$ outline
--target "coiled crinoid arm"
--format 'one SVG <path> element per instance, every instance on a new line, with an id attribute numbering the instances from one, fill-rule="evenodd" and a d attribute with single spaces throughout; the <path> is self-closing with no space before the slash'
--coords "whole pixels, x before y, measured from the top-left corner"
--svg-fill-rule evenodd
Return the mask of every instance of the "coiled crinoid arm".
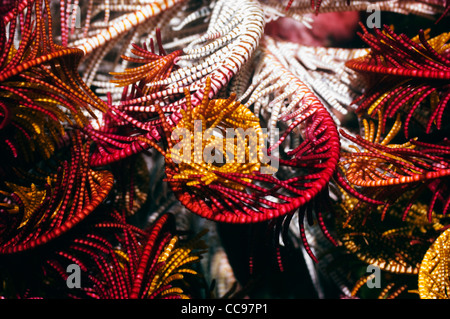
<path id="1" fill-rule="evenodd" d="M 342 151 L 338 172 L 341 177 L 337 179 L 338 183 L 355 196 L 361 200 L 360 205 L 374 207 L 373 205 L 383 205 L 385 213 L 389 211 L 390 205 L 394 203 L 401 194 L 408 190 L 416 190 L 415 195 L 411 197 L 410 202 L 405 207 L 403 218 L 405 218 L 409 210 L 419 196 L 428 193 L 429 199 L 429 208 L 427 214 L 430 220 L 433 209 L 444 212 L 448 211 L 450 198 L 447 185 L 450 172 L 448 157 L 449 145 L 446 139 L 434 144 L 426 143 L 414 139 L 402 144 L 395 144 L 391 142 L 401 130 L 401 122 L 399 113 L 390 131 L 383 137 L 380 126 L 383 116 L 381 111 L 379 111 L 378 129 L 374 122 L 363 119 L 363 136 L 359 135 L 354 136 L 341 130 L 342 136 L 354 143 L 350 147 L 354 150 Z"/>
<path id="2" fill-rule="evenodd" d="M 386 25 L 382 30 L 375 28 L 373 35 L 363 26 L 363 33 L 359 35 L 371 48 L 370 52 L 365 56 L 347 61 L 346 65 L 370 78 L 372 84 L 361 97 L 353 102 L 358 105 L 357 113 L 367 112 L 370 116 L 376 116 L 379 109 L 384 108 L 384 117 L 382 123 L 382 132 L 388 119 L 394 117 L 398 113 L 402 113 L 404 120 L 404 137 L 409 138 L 413 123 L 429 134 L 435 124 L 437 130 L 442 129 L 448 115 L 445 110 L 450 100 L 450 87 L 448 83 L 450 76 L 449 42 L 450 33 L 444 33 L 431 38 L 428 31 L 419 30 L 419 35 L 411 39 L 404 34 L 399 35 Z"/>
<path id="3" fill-rule="evenodd" d="M 171 73 L 169 77 L 163 80 L 151 82 L 147 85 L 162 87 L 153 96 L 144 96 L 144 98 L 157 99 L 163 102 L 163 107 L 176 109 L 168 119 L 173 125 L 177 123 L 180 117 L 180 109 L 186 108 L 186 102 L 184 97 L 177 97 L 178 94 L 188 88 L 191 94 L 192 105 L 196 105 L 200 103 L 203 97 L 205 84 L 208 77 L 212 83 L 208 98 L 212 98 L 228 85 L 233 77 L 238 73 L 253 55 L 263 34 L 265 22 L 263 11 L 259 2 L 252 0 L 236 0 L 232 1 L 218 1 L 215 5 L 206 32 L 189 43 L 183 49 L 183 54 L 177 58 L 177 63 L 180 67 Z M 124 105 L 132 105 L 142 100 L 129 100 Z"/>
<path id="4" fill-rule="evenodd" d="M 435 240 L 429 248 L 424 256 L 420 266 L 418 285 L 420 297 L 423 299 L 449 299 L 450 281 L 449 265 L 450 263 L 450 230 L 447 229 Z"/>
<path id="5" fill-rule="evenodd" d="M 156 86 L 149 87 L 145 85 L 152 81 L 167 79 L 175 66 L 174 60 L 181 54 L 180 50 L 167 54 L 163 47 L 159 31 L 156 31 L 159 51 L 157 54 L 152 40 L 150 51 L 145 44 L 142 48 L 134 44 L 132 52 L 136 57 L 123 56 L 124 59 L 141 64 L 133 68 L 129 68 L 122 72 L 110 72 L 116 78 L 110 82 L 123 89 L 121 100 L 118 104 L 113 103 L 112 94 L 107 94 L 108 100 L 109 112 L 103 116 L 101 124 L 97 128 L 92 125 L 84 128 L 84 132 L 95 141 L 90 163 L 94 166 L 100 166 L 119 162 L 130 157 L 135 154 L 148 150 L 152 146 L 137 137 L 139 136 L 157 143 L 161 138 L 159 131 L 162 122 L 158 117 L 156 104 L 162 103 L 154 94 L 160 88 Z M 172 112 L 178 108 L 163 107 L 163 111 Z M 129 105 L 130 99 L 136 102 Z M 143 97 L 152 95 L 152 99 Z"/>

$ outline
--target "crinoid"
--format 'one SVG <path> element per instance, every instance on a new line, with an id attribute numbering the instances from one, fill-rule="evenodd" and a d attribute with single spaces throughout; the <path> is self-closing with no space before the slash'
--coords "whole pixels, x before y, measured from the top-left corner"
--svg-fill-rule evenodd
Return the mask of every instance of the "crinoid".
<path id="1" fill-rule="evenodd" d="M 353 11 L 366 11 L 369 9 L 376 9 L 385 12 L 393 12 L 403 14 L 407 14 L 412 13 L 430 18 L 432 15 L 436 15 L 436 24 L 447 15 L 449 11 L 449 4 L 445 1 L 423 0 L 405 0 L 401 2 L 393 0 L 373 0 L 369 1 L 361 0 L 324 0 L 298 1 L 290 0 L 285 4 L 278 0 L 264 1 L 265 5 L 298 19 L 302 19 L 302 15 L 309 13 L 314 13 L 315 15 L 332 12 Z"/>
<path id="2" fill-rule="evenodd" d="M 186 90 L 187 102 L 188 106 L 186 111 L 182 110 L 182 118 L 173 131 L 171 138 L 176 137 L 171 142 L 179 142 L 171 147 L 167 155 L 171 162 L 177 163 L 177 169 L 169 174 L 168 178 L 171 182 L 173 187 L 178 190 L 181 185 L 192 186 L 200 185 L 221 184 L 226 187 L 242 191 L 245 186 L 225 177 L 224 174 L 250 174 L 254 172 L 263 170 L 267 165 L 262 164 L 264 141 L 263 131 L 257 118 L 252 112 L 235 100 L 235 93 L 227 99 L 214 99 L 209 101 L 206 97 L 208 92 L 207 88 L 201 105 L 194 107 L 190 106 L 190 94 Z M 210 85 L 208 80 L 206 86 Z"/>
<path id="3" fill-rule="evenodd" d="M 110 72 L 116 78 L 110 82 L 120 86 L 126 86 L 132 84 L 138 84 L 141 90 L 141 95 L 147 95 L 158 90 L 158 86 L 148 87 L 147 84 L 153 81 L 158 81 L 166 79 L 170 74 L 175 66 L 176 59 L 182 54 L 182 50 L 176 50 L 168 54 L 167 54 L 162 45 L 161 34 L 158 28 L 156 31 L 157 42 L 159 50 L 159 54 L 156 55 L 152 38 L 150 44 L 152 50 L 148 50 L 145 43 L 142 48 L 133 43 L 132 46 L 131 53 L 137 57 L 132 57 L 124 55 L 120 56 L 126 61 L 140 64 L 140 66 L 127 69 L 122 72 Z"/>
<path id="4" fill-rule="evenodd" d="M 270 166 L 270 158 L 264 152 L 266 145 L 263 131 L 256 116 L 235 99 L 235 93 L 226 99 L 217 99 L 209 100 L 208 95 L 210 89 L 211 81 L 207 79 L 204 97 L 200 105 L 191 105 L 191 97 L 189 91 L 185 90 L 187 105 L 186 110 L 182 110 L 182 117 L 177 126 L 173 128 L 164 123 L 167 136 L 167 151 L 161 150 L 166 158 L 166 168 L 167 180 L 175 194 L 182 203 L 193 212 L 210 219 L 229 222 L 253 222 L 267 219 L 278 213 L 276 209 L 277 205 L 264 199 L 266 192 L 271 192 L 257 185 L 257 181 L 270 183 L 272 178 L 264 175 L 275 172 L 275 168 Z M 246 188 L 253 193 L 248 194 Z"/>
<path id="5" fill-rule="evenodd" d="M 170 0 L 152 1 L 136 7 L 132 5 L 112 4 L 110 8 L 108 2 L 106 5 L 108 13 L 104 17 L 103 23 L 91 25 L 90 20 L 94 1 L 90 0 L 90 10 L 85 28 L 85 36 L 91 26 L 93 29 L 90 36 L 69 43 L 69 30 L 73 33 L 74 27 L 71 19 L 67 19 L 67 15 L 75 19 L 75 15 L 71 14 L 73 9 L 71 1 L 68 1 L 66 7 L 66 1 L 61 1 L 60 5 L 62 33 L 62 43 L 67 46 L 76 47 L 80 48 L 86 54 L 91 54 L 96 51 L 106 50 L 110 49 L 109 43 L 114 42 L 130 33 L 132 29 L 144 24 L 152 18 L 154 18 L 184 0 Z M 111 11 L 115 11 L 120 14 L 110 23 L 109 19 Z M 96 5 L 101 7 L 105 5 L 104 3 L 97 3 Z"/>
<path id="6" fill-rule="evenodd" d="M 395 117 L 396 113 L 401 113 L 404 119 L 404 136 L 409 139 L 412 121 L 429 135 L 434 124 L 439 131 L 447 117 L 445 110 L 450 100 L 450 87 L 448 83 L 450 76 L 450 62 L 448 55 L 450 33 L 443 33 L 432 38 L 430 36 L 430 30 L 420 30 L 419 35 L 411 39 L 404 34 L 397 35 L 390 27 L 386 26 L 381 30 L 375 28 L 373 35 L 361 24 L 363 32 L 360 36 L 370 47 L 370 53 L 362 57 L 347 61 L 346 65 L 350 68 L 367 75 L 372 82 L 369 88 L 361 97 L 354 101 L 358 106 L 357 112 L 366 111 L 369 115 L 376 116 L 379 109 L 384 107 L 385 111 L 381 127 L 383 132 L 388 118 Z"/>
<path id="7" fill-rule="evenodd" d="M 316 214 L 321 228 L 330 240 L 332 239 L 321 219 L 324 206 L 315 201 L 320 198 L 319 202 L 327 198 L 327 186 L 336 169 L 340 148 L 340 144 L 336 126 L 332 116 L 312 90 L 293 72 L 289 68 L 288 63 L 279 53 L 272 38 L 265 36 L 261 48 L 261 53 L 256 63 L 257 67 L 251 83 L 239 99 L 257 115 L 262 123 L 267 123 L 269 150 L 271 155 L 279 158 L 279 166 L 276 177 L 286 185 L 284 189 L 280 187 L 280 192 L 288 192 L 285 196 L 287 212 L 293 213 L 300 208 L 299 225 L 303 243 L 313 259 L 317 260 L 308 248 L 303 226 L 305 216 L 312 222 L 312 214 Z M 274 217 L 285 216 L 287 226 L 293 214 L 278 214 Z"/>
<path id="8" fill-rule="evenodd" d="M 205 245 L 201 238 L 203 232 L 187 241 L 182 240 L 177 233 L 174 222 L 174 216 L 170 214 L 163 214 L 146 229 L 141 229 L 126 222 L 123 214 L 113 210 L 110 218 L 92 225 L 86 234 L 75 236 L 67 246 L 55 252 L 54 256 L 47 259 L 45 268 L 54 271 L 66 281 L 68 276 L 65 270 L 68 265 L 74 263 L 79 266 L 83 274 L 83 286 L 69 292 L 65 288 L 66 294 L 79 298 L 108 299 L 182 299 L 191 298 L 195 291 L 188 283 L 198 275 L 195 266 L 204 250 Z"/>
<path id="9" fill-rule="evenodd" d="M 104 170 L 94 171 L 88 166 L 89 144 L 83 144 L 80 133 L 73 135 L 73 144 L 70 144 L 70 158 L 58 160 L 56 169 L 50 165 L 45 169 L 40 168 L 33 172 L 18 172 L 17 181 L 6 182 L 1 192 L 1 226 L 0 254 L 7 254 L 27 250 L 46 243 L 66 232 L 84 219 L 106 198 L 113 185 L 113 175 L 108 171 Z"/>
<path id="10" fill-rule="evenodd" d="M 420 266 L 419 277 L 419 294 L 422 299 L 449 299 L 450 281 L 449 267 L 450 259 L 450 241 L 449 237 L 450 233 L 450 229 L 447 229 L 435 240 L 429 248 L 424 256 Z"/>
<path id="11" fill-rule="evenodd" d="M 140 65 L 120 72 L 110 72 L 116 78 L 110 82 L 123 89 L 121 101 L 117 104 L 113 103 L 111 94 L 107 94 L 109 108 L 109 112 L 103 115 L 101 125 L 97 127 L 89 125 L 83 131 L 95 141 L 90 163 L 95 167 L 118 162 L 131 156 L 149 149 L 150 145 L 137 138 L 140 136 L 157 142 L 161 137 L 159 131 L 162 122 L 158 117 L 156 104 L 160 103 L 154 93 L 159 90 L 159 86 L 146 86 L 149 82 L 166 79 L 175 67 L 175 59 L 181 54 L 180 50 L 167 54 L 163 47 L 159 31 L 156 31 L 159 52 L 157 54 L 152 39 L 149 51 L 144 43 L 143 48 L 134 44 L 131 52 L 135 57 L 122 56 L 122 58 Z M 167 107 L 162 106 L 163 111 L 172 112 L 179 108 Z M 152 95 L 152 98 L 144 98 Z M 130 104 L 130 100 L 135 102 Z"/>
<path id="12" fill-rule="evenodd" d="M 17 166 L 31 163 L 43 159 L 48 159 L 67 137 L 65 131 L 66 125 L 83 127 L 96 118 L 95 111 L 104 112 L 107 106 L 82 81 L 77 71 L 78 63 L 83 55 L 81 50 L 63 47 L 53 42 L 52 34 L 52 22 L 48 2 L 39 0 L 19 3 L 0 24 L 0 120 L 0 129 L 2 157 L 0 166 L 1 174 L 7 174 L 12 163 Z"/>
<path id="13" fill-rule="evenodd" d="M 355 151 L 342 151 L 336 180 L 343 188 L 361 201 L 360 205 L 372 207 L 379 205 L 384 206 L 384 213 L 388 212 L 391 204 L 395 203 L 398 197 L 407 190 L 416 190 L 415 194 L 411 197 L 411 201 L 405 206 L 404 219 L 417 197 L 423 195 L 425 190 L 431 191 L 432 196 L 428 198 L 430 205 L 427 215 L 431 221 L 432 210 L 437 209 L 444 213 L 448 210 L 450 200 L 447 185 L 450 172 L 448 159 L 446 155 L 448 151 L 448 143 L 446 139 L 439 143 L 433 144 L 420 142 L 416 139 L 400 144 L 390 143 L 401 129 L 400 115 L 397 115 L 397 120 L 393 125 L 390 131 L 383 137 L 380 126 L 383 116 L 381 110 L 379 113 L 378 129 L 375 122 L 363 119 L 364 133 L 363 137 L 359 135 L 353 136 L 341 129 L 342 136 L 354 143 L 349 147 Z"/>
<path id="14" fill-rule="evenodd" d="M 415 296 L 411 292 L 413 286 L 414 288 L 414 280 L 412 280 L 412 276 L 402 275 L 392 275 L 392 273 L 380 272 L 378 273 L 371 273 L 370 275 L 366 275 L 359 278 L 352 289 L 350 298 L 373 299 L 371 298 L 382 299 L 400 299 L 409 293 L 408 298 Z M 376 266 L 372 266 L 370 265 L 368 269 L 377 269 Z"/>
<path id="15" fill-rule="evenodd" d="M 208 98 L 213 98 L 230 83 L 231 79 L 236 75 L 251 58 L 256 50 L 264 31 L 265 19 L 261 5 L 258 1 L 248 0 L 239 0 L 227 1 L 219 0 L 214 6 L 206 32 L 200 35 L 196 35 L 183 47 L 183 54 L 177 58 L 177 63 L 180 67 L 163 80 L 151 82 L 147 85 L 162 87 L 156 93 L 157 98 L 166 100 L 169 96 L 169 103 L 164 103 L 166 107 L 177 108 L 170 116 L 170 120 L 176 123 L 180 116 L 179 110 L 185 106 L 185 97 L 175 98 L 177 94 L 183 93 L 185 88 L 189 88 L 193 105 L 199 104 L 203 97 L 206 79 L 209 78 L 211 82 L 211 87 Z M 136 102 L 132 100 L 127 102 L 128 106 Z"/>
<path id="16" fill-rule="evenodd" d="M 448 297 L 448 247 L 440 236 L 449 226 L 450 143 L 449 139 L 450 65 L 449 0 L 60 0 L 0 0 L 0 283 L 0 298 L 48 297 L 110 299 L 114 298 L 265 297 L 295 296 L 383 298 Z M 363 286 L 373 278 L 362 273 L 369 265 L 380 269 L 383 284 L 369 293 Z M 82 286 L 72 289 L 67 266 L 81 269 Z M 382 12 L 384 28 L 376 18 Z M 415 294 L 419 275 L 419 294 Z M 356 34 L 360 20 L 362 31 Z"/>
<path id="17" fill-rule="evenodd" d="M 113 197 L 112 201 L 115 208 L 120 211 L 124 210 L 127 214 L 127 216 L 135 215 L 145 204 L 149 195 L 150 183 L 152 177 L 144 154 L 138 154 L 136 155 L 127 157 L 127 158 L 112 164 L 109 166 L 111 172 L 115 177 L 115 187 L 113 187 L 110 193 L 110 197 Z"/>
<path id="18" fill-rule="evenodd" d="M 410 191 L 401 196 L 395 204 L 390 206 L 389 214 L 383 218 L 383 208 L 379 207 L 371 213 L 360 210 L 356 212 L 353 208 L 358 204 L 356 199 L 346 195 L 337 208 L 337 214 L 340 216 L 336 219 L 338 236 L 338 241 L 350 252 L 363 262 L 373 265 L 385 271 L 398 274 L 418 274 L 422 258 L 431 243 L 445 227 L 448 222 L 445 216 L 436 212 L 430 222 L 425 213 L 428 209 L 427 204 L 418 202 L 413 205 L 407 217 L 403 219 L 403 209 L 407 204 L 412 192 Z"/>

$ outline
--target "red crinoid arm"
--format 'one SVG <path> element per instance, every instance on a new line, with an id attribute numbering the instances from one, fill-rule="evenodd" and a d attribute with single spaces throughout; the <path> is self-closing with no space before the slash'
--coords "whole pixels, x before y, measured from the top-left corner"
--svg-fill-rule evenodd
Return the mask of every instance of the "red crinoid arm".
<path id="1" fill-rule="evenodd" d="M 32 185 L 28 191 L 21 186 L 10 183 L 11 193 L 24 200 L 17 203 L 26 214 L 22 220 L 22 227 L 3 235 L 1 239 L 0 253 L 8 254 L 26 250 L 49 242 L 66 232 L 79 223 L 95 209 L 106 197 L 113 185 L 113 175 L 106 171 L 92 171 L 87 164 L 87 154 L 82 145 L 80 134 L 74 136 L 71 162 L 62 166 L 56 179 L 50 175 L 47 179 L 54 179 L 55 185 L 42 185 L 40 190 L 38 183 Z M 9 223 L 15 224 L 16 216 L 12 215 Z M 45 197 L 40 199 L 41 193 L 45 193 Z M 45 181 L 46 177 L 40 177 Z"/>
<path id="2" fill-rule="evenodd" d="M 86 130 L 87 135 L 92 135 L 98 145 L 98 150 L 94 149 L 91 160 L 91 165 L 98 166 L 113 163 L 153 147 L 160 139 L 159 131 L 161 126 L 161 119 L 157 118 L 159 110 L 159 105 L 155 105 L 159 97 L 138 101 L 142 96 L 148 96 L 158 90 L 159 86 L 146 86 L 147 82 L 163 80 L 168 77 L 175 65 L 175 60 L 183 52 L 180 50 L 167 54 L 163 48 L 160 32 L 156 30 L 159 54 L 155 53 L 152 46 L 152 51 L 148 51 L 145 46 L 142 48 L 135 45 L 132 51 L 138 58 L 121 57 L 143 65 L 117 73 L 111 73 L 117 79 L 110 81 L 124 87 L 120 106 L 112 105 L 108 102 L 110 110 L 107 116 L 112 121 L 108 122 L 104 121 L 103 126 L 96 130 L 90 128 Z M 172 110 L 165 109 L 161 111 L 169 112 Z M 129 85 L 132 90 L 129 94 Z M 107 137 L 104 132 L 109 132 Z M 110 100 L 110 93 L 107 98 Z"/>
<path id="3" fill-rule="evenodd" d="M 106 292 L 106 298 L 115 298 L 144 299 L 161 298 L 165 296 L 186 297 L 181 289 L 171 289 L 177 286 L 173 281 L 184 278 L 183 273 L 195 274 L 195 271 L 190 271 L 186 264 L 196 261 L 203 245 L 200 239 L 201 233 L 186 243 L 179 243 L 172 214 L 164 214 L 158 217 L 147 229 L 143 230 L 127 223 L 122 214 L 120 220 L 113 222 L 103 222 L 95 225 L 99 228 L 108 229 L 112 228 L 124 234 L 117 236 L 121 247 L 110 251 L 104 258 L 99 268 L 102 272 L 96 274 L 96 268 L 93 269 L 94 276 L 98 279 L 103 279 L 93 281 L 93 291 Z"/>
<path id="4" fill-rule="evenodd" d="M 432 157 L 419 151 L 399 147 L 395 148 L 391 148 L 380 145 L 364 140 L 360 137 L 356 139 L 349 135 L 345 131 L 340 131 L 343 136 L 366 148 L 368 152 L 364 153 L 364 161 L 375 159 L 379 163 L 378 158 L 382 158 L 388 162 L 391 167 L 383 177 L 377 180 L 367 180 L 351 179 L 359 186 L 380 186 L 397 185 L 407 183 L 413 183 L 429 179 L 440 178 L 446 176 L 450 173 L 450 163 L 442 158 L 436 157 Z M 398 170 L 407 173 L 392 177 L 388 175 L 395 173 L 394 167 L 398 167 Z M 431 163 L 427 163 L 431 159 L 434 161 L 439 160 L 440 164 Z M 382 154 L 387 154 L 387 156 L 377 156 Z M 407 167 L 407 171 L 402 169 Z M 377 167 L 381 167 L 378 163 Z"/>
<path id="5" fill-rule="evenodd" d="M 446 155 L 450 150 L 446 140 L 435 144 L 425 143 L 413 140 L 403 146 L 391 146 L 367 140 L 359 136 L 353 136 L 341 130 L 342 136 L 355 143 L 355 148 L 363 150 L 359 152 L 341 152 L 340 171 L 346 177 L 338 175 L 338 184 L 349 194 L 364 202 L 371 203 L 372 199 L 385 202 L 385 213 L 389 205 L 394 204 L 400 195 L 407 190 L 414 190 L 403 214 L 403 220 L 413 204 L 427 188 L 432 193 L 428 208 L 428 219 L 431 220 L 432 211 L 436 208 L 438 200 L 442 206 L 438 211 L 445 209 L 446 197 L 441 195 L 448 193 L 447 185 L 450 174 L 450 163 Z M 359 188 L 358 193 L 350 184 Z M 415 148 L 410 147 L 415 144 Z"/>
<path id="6" fill-rule="evenodd" d="M 444 11 L 440 17 L 436 20 L 436 24 L 437 24 L 447 16 L 448 16 L 448 15 L 450 11 L 450 1 L 446 0 L 445 0 L 444 7 Z"/>
<path id="7" fill-rule="evenodd" d="M 103 220 L 92 225 L 86 223 L 75 233 L 66 238 L 66 245 L 57 249 L 54 253 L 49 252 L 44 268 L 48 274 L 47 268 L 55 270 L 56 275 L 66 279 L 68 274 L 63 270 L 68 263 L 78 263 L 87 275 L 82 287 L 74 291 L 67 292 L 71 297 L 80 298 L 124 299 L 137 298 L 147 299 L 171 297 L 176 298 L 183 298 L 187 297 L 181 289 L 183 282 L 177 280 L 186 279 L 184 274 L 196 274 L 195 270 L 189 268 L 188 264 L 197 261 L 204 245 L 201 239 L 202 233 L 184 243 L 179 242 L 176 232 L 173 215 L 169 214 L 164 214 L 160 216 L 148 227 L 144 230 L 130 224 L 126 220 L 124 212 L 120 213 L 114 209 L 109 212 L 104 211 Z M 61 287 L 60 295 L 64 292 L 65 287 Z"/>
<path id="8" fill-rule="evenodd" d="M 408 77 L 446 80 L 450 79 L 450 62 L 446 59 L 440 58 L 436 59 L 436 50 L 427 45 L 423 35 L 419 43 L 412 41 L 404 35 L 398 36 L 388 26 L 384 26 L 383 31 L 376 29 L 376 35 L 371 35 L 361 22 L 360 24 L 364 32 L 359 36 L 371 46 L 372 52 L 365 56 L 345 62 L 347 66 L 357 71 Z M 419 34 L 424 32 L 420 30 Z"/>
<path id="9" fill-rule="evenodd" d="M 450 87 L 448 83 L 450 76 L 450 61 L 446 54 L 450 33 L 444 33 L 430 39 L 427 31 L 420 30 L 418 36 L 412 39 L 403 34 L 398 35 L 386 25 L 382 31 L 375 29 L 374 34 L 370 33 L 363 25 L 363 34 L 359 35 L 371 48 L 370 53 L 365 56 L 347 61 L 347 66 L 371 78 L 373 83 L 354 103 L 358 105 L 357 113 L 362 115 L 365 110 L 372 118 L 381 110 L 385 110 L 381 128 L 383 133 L 387 120 L 399 113 L 405 114 L 404 129 L 404 134 L 407 139 L 413 123 L 426 133 L 432 133 L 433 123 L 439 131 L 442 127 L 442 118 L 446 116 L 445 112 L 450 98 Z"/>
<path id="10" fill-rule="evenodd" d="M 289 83 L 298 87 L 297 94 L 304 97 L 299 102 L 299 106 L 290 113 L 279 117 L 278 121 L 289 121 L 287 128 L 279 138 L 275 139 L 268 151 L 268 155 L 275 154 L 277 148 L 283 149 L 271 159 L 279 164 L 278 171 L 291 170 L 299 173 L 293 178 L 281 178 L 276 174 L 267 174 L 255 169 L 251 172 L 240 172 L 238 167 L 227 169 L 227 162 L 222 166 L 214 166 L 214 161 L 209 167 L 202 163 L 183 163 L 176 165 L 174 158 L 171 162 L 166 160 L 166 180 L 181 203 L 193 212 L 205 218 L 228 223 L 253 223 L 290 215 L 301 207 L 314 200 L 319 193 L 326 188 L 335 171 L 339 155 L 339 139 L 334 121 L 315 95 L 267 49 L 267 63 L 283 73 L 283 78 L 289 78 Z M 194 129 L 194 120 L 202 121 L 202 130 L 209 128 L 207 120 L 217 117 L 229 123 L 238 123 L 238 119 L 248 117 L 247 123 L 253 123 L 258 120 L 248 113 L 248 109 L 233 105 L 233 112 L 227 112 L 228 103 L 234 99 L 217 99 L 209 101 L 205 94 L 202 102 L 192 108 L 187 108 L 176 128 Z M 297 133 L 300 129 L 302 139 L 299 146 L 292 150 L 285 150 L 292 134 Z M 331 238 L 325 228 L 324 222 L 320 225 L 327 237 Z M 187 92 L 185 100 L 190 101 L 190 96 Z M 211 112 L 217 108 L 217 113 Z M 173 155 L 168 150 L 167 155 Z M 315 212 L 321 213 L 320 209 Z"/>
<path id="11" fill-rule="evenodd" d="M 289 0 L 288 4 L 287 4 L 285 9 L 286 11 L 289 10 L 289 9 L 291 6 L 293 2 L 293 0 Z"/>
<path id="12" fill-rule="evenodd" d="M 19 5 L 20 9 L 14 11 L 8 24 L 0 28 L 0 40 L 3 51 L 0 57 L 0 94 L 2 101 L 3 117 L 1 133 L 3 141 L 0 146 L 5 148 L 4 157 L 1 161 L 1 166 L 4 171 L 8 171 L 12 163 L 9 157 L 17 158 L 16 165 L 27 164 L 42 158 L 47 160 L 67 137 L 65 131 L 64 125 L 76 125 L 82 127 L 89 122 L 89 116 L 95 119 L 94 109 L 101 112 L 107 111 L 105 103 L 94 94 L 84 83 L 79 76 L 77 68 L 82 56 L 82 50 L 62 47 L 52 42 L 52 24 L 48 1 L 23 2 Z M 18 40 L 16 49 L 12 42 L 13 38 Z"/>
<path id="13" fill-rule="evenodd" d="M 168 221 L 171 215 L 164 215 L 159 219 L 157 220 L 153 226 L 145 245 L 142 253 L 140 257 L 140 261 L 133 280 L 133 285 L 130 294 L 130 298 L 133 299 L 139 298 L 142 292 L 142 284 L 145 273 L 148 269 L 148 264 L 153 261 L 150 260 L 151 256 L 154 252 L 157 240 L 164 226 Z"/>
<path id="14" fill-rule="evenodd" d="M 171 177 L 174 173 L 170 170 L 166 169 L 171 187 L 182 203 L 195 213 L 210 219 L 227 222 L 242 223 L 255 222 L 280 216 L 293 211 L 307 202 L 321 186 L 323 175 L 318 174 L 311 174 L 302 180 L 298 178 L 284 181 L 270 175 L 262 174 L 257 171 L 250 174 L 246 173 L 239 174 L 214 171 L 215 175 L 229 181 L 246 187 L 251 193 L 241 190 L 232 189 L 226 186 L 213 183 L 206 187 L 200 183 L 196 188 L 203 193 L 191 192 L 182 180 L 178 181 Z M 311 121 L 318 118 L 322 124 L 320 131 L 322 130 L 310 152 L 316 149 L 324 153 L 310 154 L 293 153 L 291 161 L 280 160 L 280 165 L 304 167 L 303 162 L 309 159 L 310 163 L 316 163 L 318 171 L 323 171 L 332 173 L 334 169 L 332 165 L 320 163 L 321 160 L 330 160 L 330 155 L 339 144 L 333 144 L 333 138 L 328 135 L 327 128 L 335 124 L 331 121 L 327 122 L 326 118 L 327 112 L 317 109 L 311 117 Z M 278 203 L 271 200 L 265 200 L 266 196 L 280 199 Z M 305 194 L 304 187 L 311 188 L 311 195 Z M 262 186 L 254 185 L 254 182 L 260 182 Z M 324 147 L 325 143 L 329 143 L 328 147 Z"/>

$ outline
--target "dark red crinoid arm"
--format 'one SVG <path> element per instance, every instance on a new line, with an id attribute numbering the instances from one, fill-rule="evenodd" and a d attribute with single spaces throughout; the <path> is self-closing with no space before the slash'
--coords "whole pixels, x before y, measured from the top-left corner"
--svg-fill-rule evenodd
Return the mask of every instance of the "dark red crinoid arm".
<path id="1" fill-rule="evenodd" d="M 141 64 L 138 66 L 121 72 L 111 73 L 116 77 L 111 82 L 124 87 L 120 105 L 112 105 L 112 101 L 108 101 L 109 111 L 105 115 L 99 128 L 87 127 L 85 131 L 95 142 L 90 164 L 94 166 L 101 166 L 114 163 L 151 148 L 152 143 L 146 143 L 142 138 L 155 142 L 161 140 L 159 129 L 161 122 L 158 118 L 158 114 L 154 105 L 157 98 L 151 99 L 143 99 L 157 92 L 160 86 L 147 86 L 148 82 L 163 80 L 168 77 L 175 67 L 175 60 L 182 53 L 181 49 L 167 54 L 163 48 L 159 30 L 156 31 L 159 54 L 155 53 L 153 42 L 149 51 L 145 45 L 141 47 L 133 45 L 132 53 L 137 57 L 121 56 L 125 60 Z"/>
<path id="2" fill-rule="evenodd" d="M 204 245 L 200 239 L 201 234 L 193 238 L 188 242 L 181 242 L 177 236 L 173 214 L 163 214 L 146 229 L 141 229 L 127 222 L 124 214 L 112 210 L 105 219 L 93 225 L 86 226 L 81 233 L 73 236 L 66 247 L 60 248 L 52 257 L 47 260 L 45 268 L 52 269 L 66 281 L 67 274 L 64 270 L 67 264 L 75 261 L 85 274 L 82 288 L 67 292 L 71 297 L 101 299 L 177 299 L 190 297 L 190 286 L 185 284 L 191 275 L 196 275 L 196 271 L 190 266 L 199 260 L 199 255 Z"/>
<path id="3" fill-rule="evenodd" d="M 111 173 L 107 171 L 94 171 L 88 165 L 88 145 L 82 145 L 81 134 L 74 135 L 70 151 L 71 155 L 70 160 L 62 162 L 55 173 L 48 173 L 47 177 L 39 170 L 35 173 L 24 173 L 25 177 L 35 181 L 29 185 L 20 185 L 16 183 L 6 183 L 9 191 L 3 189 L 2 193 L 2 203 L 7 203 L 1 209 L 0 219 L 3 226 L 0 235 L 0 254 L 8 254 L 31 249 L 49 242 L 66 232 L 82 221 L 105 199 L 112 187 L 114 179 Z"/>
<path id="4" fill-rule="evenodd" d="M 302 106 L 285 115 L 279 124 L 288 126 L 269 149 L 269 155 L 274 156 L 271 166 L 276 162 L 280 165 L 269 174 L 258 171 L 250 173 L 233 172 L 213 171 L 219 177 L 213 182 L 207 184 L 201 179 L 206 177 L 201 170 L 190 178 L 198 180 L 188 185 L 183 179 L 185 177 L 178 167 L 167 161 L 166 170 L 171 187 L 179 200 L 194 213 L 212 220 L 231 223 L 253 223 L 275 218 L 294 212 L 300 207 L 312 200 L 318 194 L 327 187 L 329 182 L 335 171 L 339 156 L 340 143 L 335 123 L 328 112 L 314 94 L 293 74 L 282 65 L 272 53 L 266 52 L 274 69 L 283 71 L 283 78 L 289 78 L 288 83 L 297 85 L 297 94 L 304 97 L 299 102 Z M 290 145 L 291 137 L 300 131 L 301 143 L 294 148 Z M 291 172 L 287 178 L 284 174 L 287 170 Z M 286 153 L 285 149 L 290 147 L 293 148 Z M 173 177 L 180 173 L 179 178 Z M 214 100 L 209 103 L 219 103 Z M 276 148 L 281 149 L 276 154 Z"/>

